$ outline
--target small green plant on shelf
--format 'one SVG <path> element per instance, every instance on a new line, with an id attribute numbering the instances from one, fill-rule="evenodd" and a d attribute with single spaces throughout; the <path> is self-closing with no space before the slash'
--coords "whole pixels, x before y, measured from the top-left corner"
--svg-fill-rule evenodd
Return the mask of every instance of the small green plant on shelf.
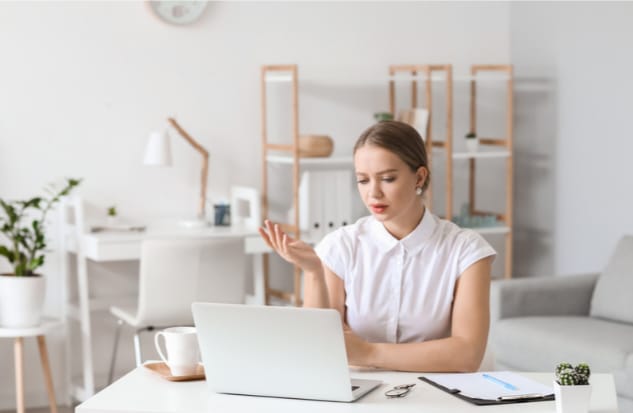
<path id="1" fill-rule="evenodd" d="M 466 146 L 467 150 L 471 152 L 475 152 L 478 150 L 479 144 L 479 140 L 475 132 L 469 131 L 465 136 L 466 142 Z"/>
<path id="2" fill-rule="evenodd" d="M 116 217 L 117 215 L 117 211 L 116 206 L 111 206 L 107 208 L 107 216 L 110 217 Z"/>
<path id="3" fill-rule="evenodd" d="M 375 122 L 386 121 L 394 120 L 394 117 L 392 113 L 388 112 L 376 112 L 378 113 L 374 113 L 374 119 L 377 121 Z"/>
<path id="4" fill-rule="evenodd" d="M 558 384 L 562 386 L 579 385 L 589 385 L 589 378 L 591 373 L 589 365 L 586 363 L 579 363 L 578 365 L 574 366 L 566 362 L 557 364 L 555 373 Z"/>

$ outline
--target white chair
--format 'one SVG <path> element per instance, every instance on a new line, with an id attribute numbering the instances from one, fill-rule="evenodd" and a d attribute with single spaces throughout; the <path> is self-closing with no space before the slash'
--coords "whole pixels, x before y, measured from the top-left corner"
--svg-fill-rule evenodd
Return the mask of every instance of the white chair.
<path id="1" fill-rule="evenodd" d="M 124 323 L 136 329 L 134 336 L 134 344 L 136 365 L 140 366 L 142 362 L 140 336 L 141 332 L 177 325 L 193 325 L 191 302 L 201 301 L 242 303 L 244 299 L 244 258 L 235 256 L 235 251 L 242 251 L 242 239 L 228 240 L 155 239 L 143 241 L 141 255 L 138 303 L 138 307 L 111 307 L 110 312 L 118 319 L 108 379 L 108 383 L 112 383 L 121 328 Z"/>

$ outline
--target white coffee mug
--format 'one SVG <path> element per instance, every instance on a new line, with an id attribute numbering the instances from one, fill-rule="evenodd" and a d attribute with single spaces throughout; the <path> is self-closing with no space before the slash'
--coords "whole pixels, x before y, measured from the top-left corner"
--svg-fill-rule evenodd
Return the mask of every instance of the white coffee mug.
<path id="1" fill-rule="evenodd" d="M 171 327 L 156 333 L 154 340 L 156 349 L 160 357 L 168 366 L 173 376 L 182 376 L 195 374 L 200 360 L 199 349 L 195 327 Z M 160 336 L 164 336 L 167 358 L 162 351 L 159 341 Z"/>

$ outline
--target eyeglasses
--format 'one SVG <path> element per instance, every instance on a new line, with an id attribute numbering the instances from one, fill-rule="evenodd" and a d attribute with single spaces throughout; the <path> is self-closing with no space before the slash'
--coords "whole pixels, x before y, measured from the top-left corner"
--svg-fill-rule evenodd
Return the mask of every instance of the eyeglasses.
<path id="1" fill-rule="evenodd" d="M 403 397 L 410 392 L 411 388 L 415 386 L 415 384 L 401 384 L 403 385 L 398 385 L 393 387 L 392 389 L 388 390 L 384 393 L 387 398 L 398 398 Z"/>

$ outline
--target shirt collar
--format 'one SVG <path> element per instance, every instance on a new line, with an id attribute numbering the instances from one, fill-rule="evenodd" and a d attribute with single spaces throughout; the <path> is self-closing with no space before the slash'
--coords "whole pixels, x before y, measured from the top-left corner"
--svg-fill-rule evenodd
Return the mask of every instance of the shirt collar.
<path id="1" fill-rule="evenodd" d="M 404 247 L 408 254 L 412 254 L 416 253 L 422 249 L 431 238 L 437 226 L 437 222 L 438 218 L 431 213 L 430 209 L 426 208 L 422 220 L 413 231 L 400 241 Z"/>
<path id="2" fill-rule="evenodd" d="M 416 228 L 412 232 L 402 239 L 398 240 L 389 233 L 381 222 L 372 217 L 370 228 L 370 234 L 372 241 L 379 245 L 383 250 L 387 251 L 401 244 L 408 254 L 416 253 L 423 248 L 426 243 L 431 237 L 437 225 L 437 218 L 431 213 L 430 209 L 426 208 L 422 219 Z"/>

